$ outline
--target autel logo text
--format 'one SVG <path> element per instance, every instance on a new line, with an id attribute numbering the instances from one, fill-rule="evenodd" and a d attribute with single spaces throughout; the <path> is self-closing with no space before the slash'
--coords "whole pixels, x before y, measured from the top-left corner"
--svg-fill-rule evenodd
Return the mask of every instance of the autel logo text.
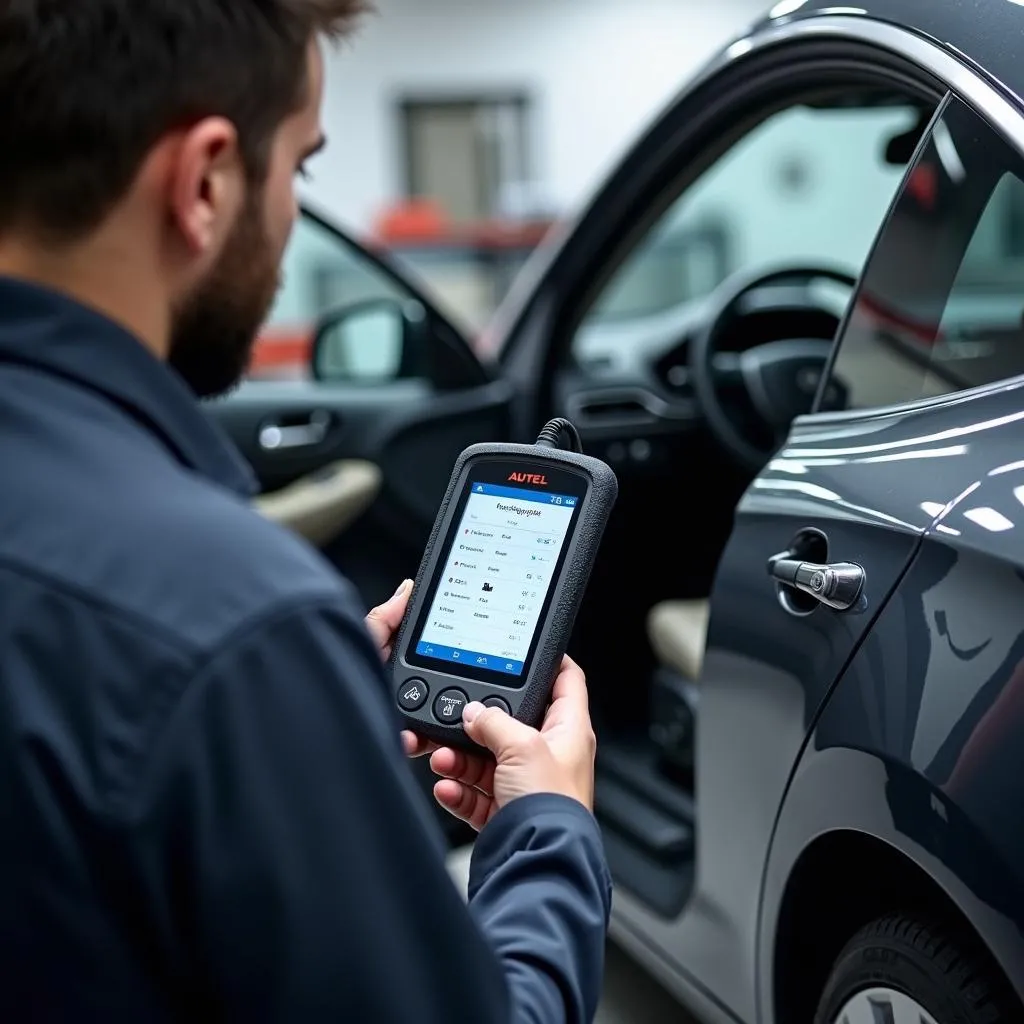
<path id="1" fill-rule="evenodd" d="M 545 475 L 527 473 L 523 472 L 512 472 L 508 478 L 508 482 L 527 483 L 539 486 L 547 486 L 548 482 Z"/>

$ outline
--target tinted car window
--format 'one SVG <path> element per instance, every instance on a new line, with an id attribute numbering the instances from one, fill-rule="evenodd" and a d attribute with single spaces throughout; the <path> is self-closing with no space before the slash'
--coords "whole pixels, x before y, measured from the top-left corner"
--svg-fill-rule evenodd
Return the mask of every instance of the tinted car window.
<path id="1" fill-rule="evenodd" d="M 866 91 L 859 97 L 847 90 L 773 112 L 739 137 L 697 180 L 689 184 L 617 269 L 583 319 L 574 341 L 574 354 L 585 361 L 612 355 L 619 346 L 635 347 L 683 325 L 698 310 L 700 302 L 730 275 L 785 266 L 828 266 L 859 273 L 906 170 L 915 139 L 920 138 L 931 112 L 891 94 Z"/>
<path id="2" fill-rule="evenodd" d="M 951 104 L 938 121 L 908 178 L 868 265 L 831 373 L 838 407 L 849 409 L 871 408 L 947 394 L 1024 373 L 1024 162 L 996 133 L 960 103 Z"/>
<path id="3" fill-rule="evenodd" d="M 281 286 L 255 349 L 251 376 L 266 378 L 306 376 L 309 370 L 309 348 L 317 320 L 328 312 L 360 303 L 381 300 L 406 301 L 410 294 L 358 249 L 303 212 L 295 226 L 283 258 Z M 359 337 L 365 337 L 366 361 L 372 370 L 379 361 L 380 332 L 360 326 Z M 353 379 L 379 379 L 383 374 L 353 374 Z"/>
<path id="4" fill-rule="evenodd" d="M 366 300 L 381 299 L 404 299 L 409 296 L 396 282 L 359 250 L 303 212 L 296 223 L 283 258 L 281 288 L 268 318 L 268 325 L 275 328 L 307 327 L 327 311 Z"/>

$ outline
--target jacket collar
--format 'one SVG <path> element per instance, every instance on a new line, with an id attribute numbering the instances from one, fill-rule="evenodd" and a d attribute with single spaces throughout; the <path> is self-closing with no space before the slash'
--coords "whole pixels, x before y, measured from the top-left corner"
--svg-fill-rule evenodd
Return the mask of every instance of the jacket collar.
<path id="1" fill-rule="evenodd" d="M 221 429 L 202 410 L 195 396 L 175 370 L 158 360 L 134 335 L 101 314 L 55 291 L 0 275 L 0 363 L 19 363 L 72 381 L 79 386 L 94 391 L 129 414 L 142 428 L 153 435 L 183 464 L 207 478 L 246 497 L 257 491 L 254 473 Z"/>

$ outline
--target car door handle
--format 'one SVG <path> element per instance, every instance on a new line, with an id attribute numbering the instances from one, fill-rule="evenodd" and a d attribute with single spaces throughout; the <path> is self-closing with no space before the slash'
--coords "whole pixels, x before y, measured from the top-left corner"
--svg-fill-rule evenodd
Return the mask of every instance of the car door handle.
<path id="1" fill-rule="evenodd" d="M 267 422 L 262 425 L 258 434 L 259 447 L 265 451 L 293 450 L 299 448 L 314 447 L 320 444 L 326 439 L 331 423 L 331 415 L 325 412 L 315 412 L 304 420 L 297 422 Z"/>
<path id="2" fill-rule="evenodd" d="M 834 610 L 843 611 L 850 609 L 856 604 L 863 590 L 865 578 L 864 569 L 856 563 L 844 562 L 821 564 L 794 559 L 788 552 L 769 559 L 768 571 L 777 582 L 800 591 Z"/>

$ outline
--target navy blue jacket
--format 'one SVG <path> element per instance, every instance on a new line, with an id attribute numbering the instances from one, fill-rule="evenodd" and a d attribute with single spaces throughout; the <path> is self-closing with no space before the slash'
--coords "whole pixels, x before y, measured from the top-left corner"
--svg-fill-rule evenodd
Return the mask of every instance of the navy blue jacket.
<path id="1" fill-rule="evenodd" d="M 10 279 L 0 281 L 0 1019 L 5 1022 L 328 1021 L 437 1024 L 590 1020 L 598 998 L 611 890 L 597 826 L 582 806 L 551 794 L 519 799 L 502 810 L 480 835 L 472 860 L 469 911 L 445 871 L 443 842 L 403 757 L 382 667 L 353 591 L 315 551 L 250 510 L 251 474 L 178 378 L 123 329 L 68 299 Z"/>

